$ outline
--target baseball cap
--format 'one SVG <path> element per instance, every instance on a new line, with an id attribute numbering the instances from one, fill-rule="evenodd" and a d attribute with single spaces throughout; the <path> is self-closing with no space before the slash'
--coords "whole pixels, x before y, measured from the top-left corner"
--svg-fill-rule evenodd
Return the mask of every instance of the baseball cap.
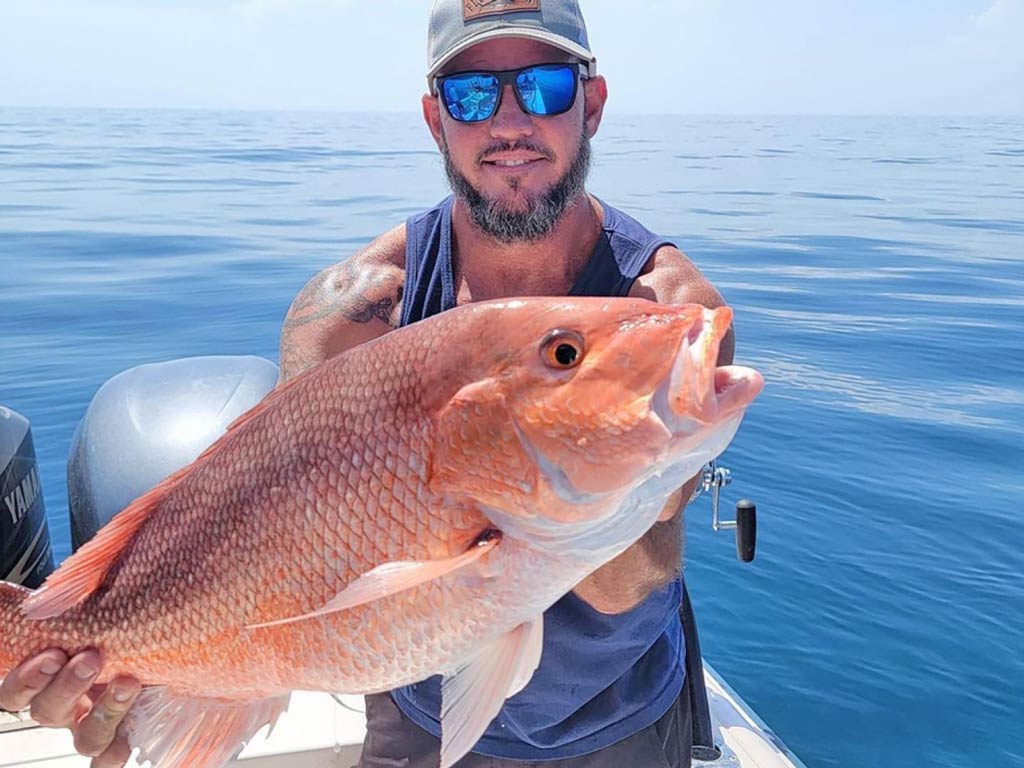
<path id="1" fill-rule="evenodd" d="M 477 43 L 501 37 L 518 37 L 538 40 L 565 51 L 579 58 L 588 65 L 588 76 L 596 76 L 596 59 L 590 50 L 586 28 L 578 0 L 435 0 L 431 12 L 428 36 L 428 88 L 432 86 L 432 79 L 451 59 Z"/>

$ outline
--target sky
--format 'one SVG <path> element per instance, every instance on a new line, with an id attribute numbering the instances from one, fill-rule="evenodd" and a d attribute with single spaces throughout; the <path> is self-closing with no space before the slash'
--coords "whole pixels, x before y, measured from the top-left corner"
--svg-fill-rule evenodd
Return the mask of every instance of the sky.
<path id="1" fill-rule="evenodd" d="M 1024 0 L 581 0 L 599 69 L 608 79 L 612 107 L 619 113 L 768 114 L 1024 114 Z M 0 106 L 208 108 L 417 111 L 424 85 L 428 0 L 0 0 Z"/>

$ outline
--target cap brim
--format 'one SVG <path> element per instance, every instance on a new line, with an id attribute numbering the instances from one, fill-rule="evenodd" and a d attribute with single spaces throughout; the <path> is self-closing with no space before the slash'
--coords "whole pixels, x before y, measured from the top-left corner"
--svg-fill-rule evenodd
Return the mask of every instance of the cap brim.
<path id="1" fill-rule="evenodd" d="M 432 80 L 446 64 L 461 53 L 477 44 L 488 40 L 505 37 L 531 39 L 545 43 L 578 57 L 588 63 L 588 76 L 593 77 L 596 73 L 596 57 L 586 49 L 569 39 L 545 30 L 536 30 L 520 27 L 501 27 L 494 29 L 490 29 L 462 41 L 434 63 L 427 73 L 428 89 L 433 85 Z"/>

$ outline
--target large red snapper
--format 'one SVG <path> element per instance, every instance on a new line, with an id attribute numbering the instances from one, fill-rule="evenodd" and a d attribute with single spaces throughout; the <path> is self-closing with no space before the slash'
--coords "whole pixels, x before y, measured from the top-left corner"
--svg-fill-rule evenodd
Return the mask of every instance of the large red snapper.
<path id="1" fill-rule="evenodd" d="M 294 688 L 363 694 L 382 691 L 444 673 L 441 766 L 449 767 L 472 747 L 506 700 L 529 681 L 542 652 L 543 612 L 587 575 L 632 544 L 653 525 L 668 494 L 726 447 L 763 382 L 756 371 L 736 366 L 716 367 L 718 346 L 731 321 L 730 309 L 659 305 L 634 299 L 535 298 L 464 305 L 344 353 L 274 391 L 195 461 L 132 503 L 34 593 L 0 583 L 0 676 L 26 656 L 49 647 L 101 649 L 107 676 L 129 673 L 148 685 L 128 717 L 129 741 L 159 768 L 216 768 L 262 726 L 278 717 Z"/>

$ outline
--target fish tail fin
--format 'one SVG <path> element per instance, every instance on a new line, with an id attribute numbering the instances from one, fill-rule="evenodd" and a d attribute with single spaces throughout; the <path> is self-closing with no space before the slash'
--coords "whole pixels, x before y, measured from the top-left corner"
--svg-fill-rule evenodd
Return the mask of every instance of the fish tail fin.
<path id="1" fill-rule="evenodd" d="M 174 693 L 165 687 L 145 688 L 133 706 L 126 721 L 126 731 L 130 745 L 141 749 L 139 764 L 149 760 L 154 768 L 219 768 L 230 760 L 263 725 L 273 725 L 288 706 L 289 695 L 254 701 L 239 701 L 193 698 Z"/>
<path id="2" fill-rule="evenodd" d="M 26 651 L 20 641 L 24 637 L 24 633 L 18 631 L 18 627 L 26 622 L 22 612 L 22 602 L 31 594 L 31 590 L 17 585 L 4 582 L 0 582 L 0 679 L 4 678 L 7 673 L 23 660 Z"/>

